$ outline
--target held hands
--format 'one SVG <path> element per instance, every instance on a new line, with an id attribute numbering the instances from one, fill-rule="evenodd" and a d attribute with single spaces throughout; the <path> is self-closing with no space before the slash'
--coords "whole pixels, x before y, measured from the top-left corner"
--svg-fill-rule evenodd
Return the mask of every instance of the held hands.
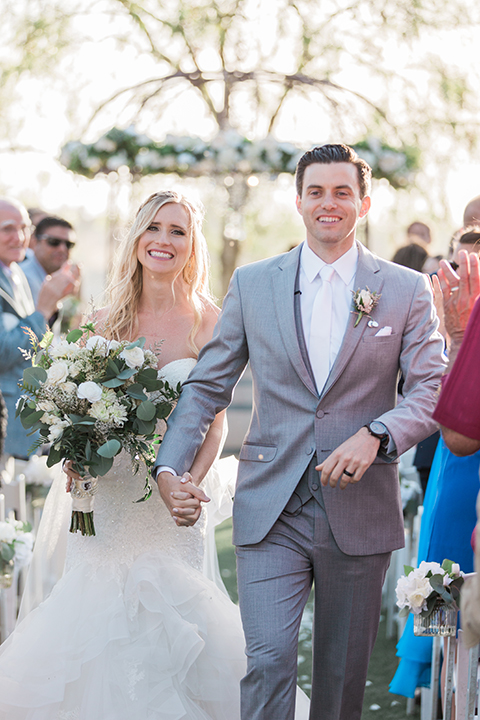
<path id="1" fill-rule="evenodd" d="M 187 471 L 183 477 L 175 476 L 168 472 L 160 472 L 157 477 L 157 483 L 161 497 L 167 508 L 178 526 L 193 526 L 199 518 L 201 513 L 201 503 L 210 501 L 203 491 L 193 483 L 191 476 Z"/>
<path id="2" fill-rule="evenodd" d="M 336 487 L 338 483 L 340 488 L 344 489 L 348 484 L 358 482 L 376 458 L 380 445 L 380 440 L 369 433 L 366 428 L 361 428 L 358 432 L 346 440 L 319 465 L 315 469 L 321 473 L 321 482 L 323 486 Z"/>

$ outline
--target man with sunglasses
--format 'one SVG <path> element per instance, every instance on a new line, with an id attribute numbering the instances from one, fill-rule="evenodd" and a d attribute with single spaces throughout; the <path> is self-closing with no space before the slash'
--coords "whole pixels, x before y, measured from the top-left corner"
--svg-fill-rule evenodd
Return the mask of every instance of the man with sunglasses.
<path id="1" fill-rule="evenodd" d="M 53 216 L 48 216 L 40 220 L 33 233 L 31 245 L 33 249 L 33 255 L 25 259 L 21 266 L 28 280 L 34 301 L 36 302 L 41 287 L 46 277 L 58 271 L 69 259 L 70 250 L 75 246 L 75 232 L 72 225 L 65 219 Z"/>

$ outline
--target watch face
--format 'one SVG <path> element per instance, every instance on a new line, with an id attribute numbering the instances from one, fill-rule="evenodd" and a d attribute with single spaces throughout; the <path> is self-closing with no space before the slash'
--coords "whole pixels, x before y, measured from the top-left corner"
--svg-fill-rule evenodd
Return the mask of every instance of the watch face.
<path id="1" fill-rule="evenodd" d="M 375 435 L 381 436 L 385 435 L 389 432 L 388 431 L 386 427 L 382 422 L 378 421 L 372 421 L 369 426 L 371 432 Z"/>

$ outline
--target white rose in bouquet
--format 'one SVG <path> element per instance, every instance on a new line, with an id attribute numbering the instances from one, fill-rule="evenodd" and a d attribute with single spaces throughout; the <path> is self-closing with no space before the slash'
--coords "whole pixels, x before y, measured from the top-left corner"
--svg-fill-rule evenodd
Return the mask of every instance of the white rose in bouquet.
<path id="1" fill-rule="evenodd" d="M 54 363 L 48 368 L 47 375 L 47 379 L 48 383 L 53 384 L 59 384 L 65 382 L 68 376 L 69 370 L 67 363 L 60 361 Z"/>
<path id="2" fill-rule="evenodd" d="M 106 356 L 108 352 L 108 340 L 103 337 L 98 335 L 94 335 L 87 340 L 85 347 L 89 350 L 95 350 L 102 354 Z"/>
<path id="3" fill-rule="evenodd" d="M 78 386 L 77 395 L 80 399 L 86 399 L 92 403 L 96 402 L 100 400 L 102 396 L 102 390 L 101 386 L 96 383 L 92 381 L 87 381 L 82 383 Z"/>
<path id="4" fill-rule="evenodd" d="M 133 369 L 139 367 L 143 364 L 144 360 L 144 354 L 143 349 L 137 346 L 129 349 L 125 348 L 118 356 L 123 359 L 127 365 L 129 367 Z"/>
<path id="5" fill-rule="evenodd" d="M 68 381 L 67 382 L 61 383 L 59 386 L 60 389 L 68 395 L 71 396 L 76 396 L 77 392 L 77 386 L 74 382 Z"/>
<path id="6" fill-rule="evenodd" d="M 70 425 L 69 421 L 60 421 L 50 426 L 50 429 L 48 437 L 48 441 L 53 443 L 60 438 L 63 434 L 64 429 Z"/>

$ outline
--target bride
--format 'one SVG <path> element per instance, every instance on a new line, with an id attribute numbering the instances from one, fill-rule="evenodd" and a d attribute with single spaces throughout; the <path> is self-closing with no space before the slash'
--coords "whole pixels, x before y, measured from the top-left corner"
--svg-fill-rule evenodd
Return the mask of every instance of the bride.
<path id="1" fill-rule="evenodd" d="M 5 720 L 235 720 L 240 717 L 239 682 L 245 671 L 244 641 L 237 607 L 203 574 L 205 515 L 199 504 L 209 499 L 199 487 L 204 479 L 208 490 L 209 469 L 221 449 L 223 416 L 216 417 L 188 477 L 181 483 L 172 476 L 168 508 L 156 491 L 145 503 L 134 503 L 143 493 L 144 473 L 133 474 L 126 454 L 118 456 L 111 471 L 99 481 L 95 504 L 96 537 L 68 534 L 64 574 L 47 599 L 23 619 L 0 650 L 0 719 Z M 159 348 L 159 373 L 172 384 L 184 381 L 195 363 L 200 348 L 211 338 L 218 311 L 208 292 L 208 254 L 201 230 L 202 214 L 196 206 L 174 192 L 154 193 L 139 209 L 130 232 L 121 245 L 109 290 L 110 306 L 98 312 L 97 319 L 104 327 L 104 334 L 114 339 L 146 338 L 146 347 Z M 59 515 L 62 495 L 57 490 L 48 501 L 41 530 L 48 546 L 54 522 L 45 527 L 49 515 Z"/>

